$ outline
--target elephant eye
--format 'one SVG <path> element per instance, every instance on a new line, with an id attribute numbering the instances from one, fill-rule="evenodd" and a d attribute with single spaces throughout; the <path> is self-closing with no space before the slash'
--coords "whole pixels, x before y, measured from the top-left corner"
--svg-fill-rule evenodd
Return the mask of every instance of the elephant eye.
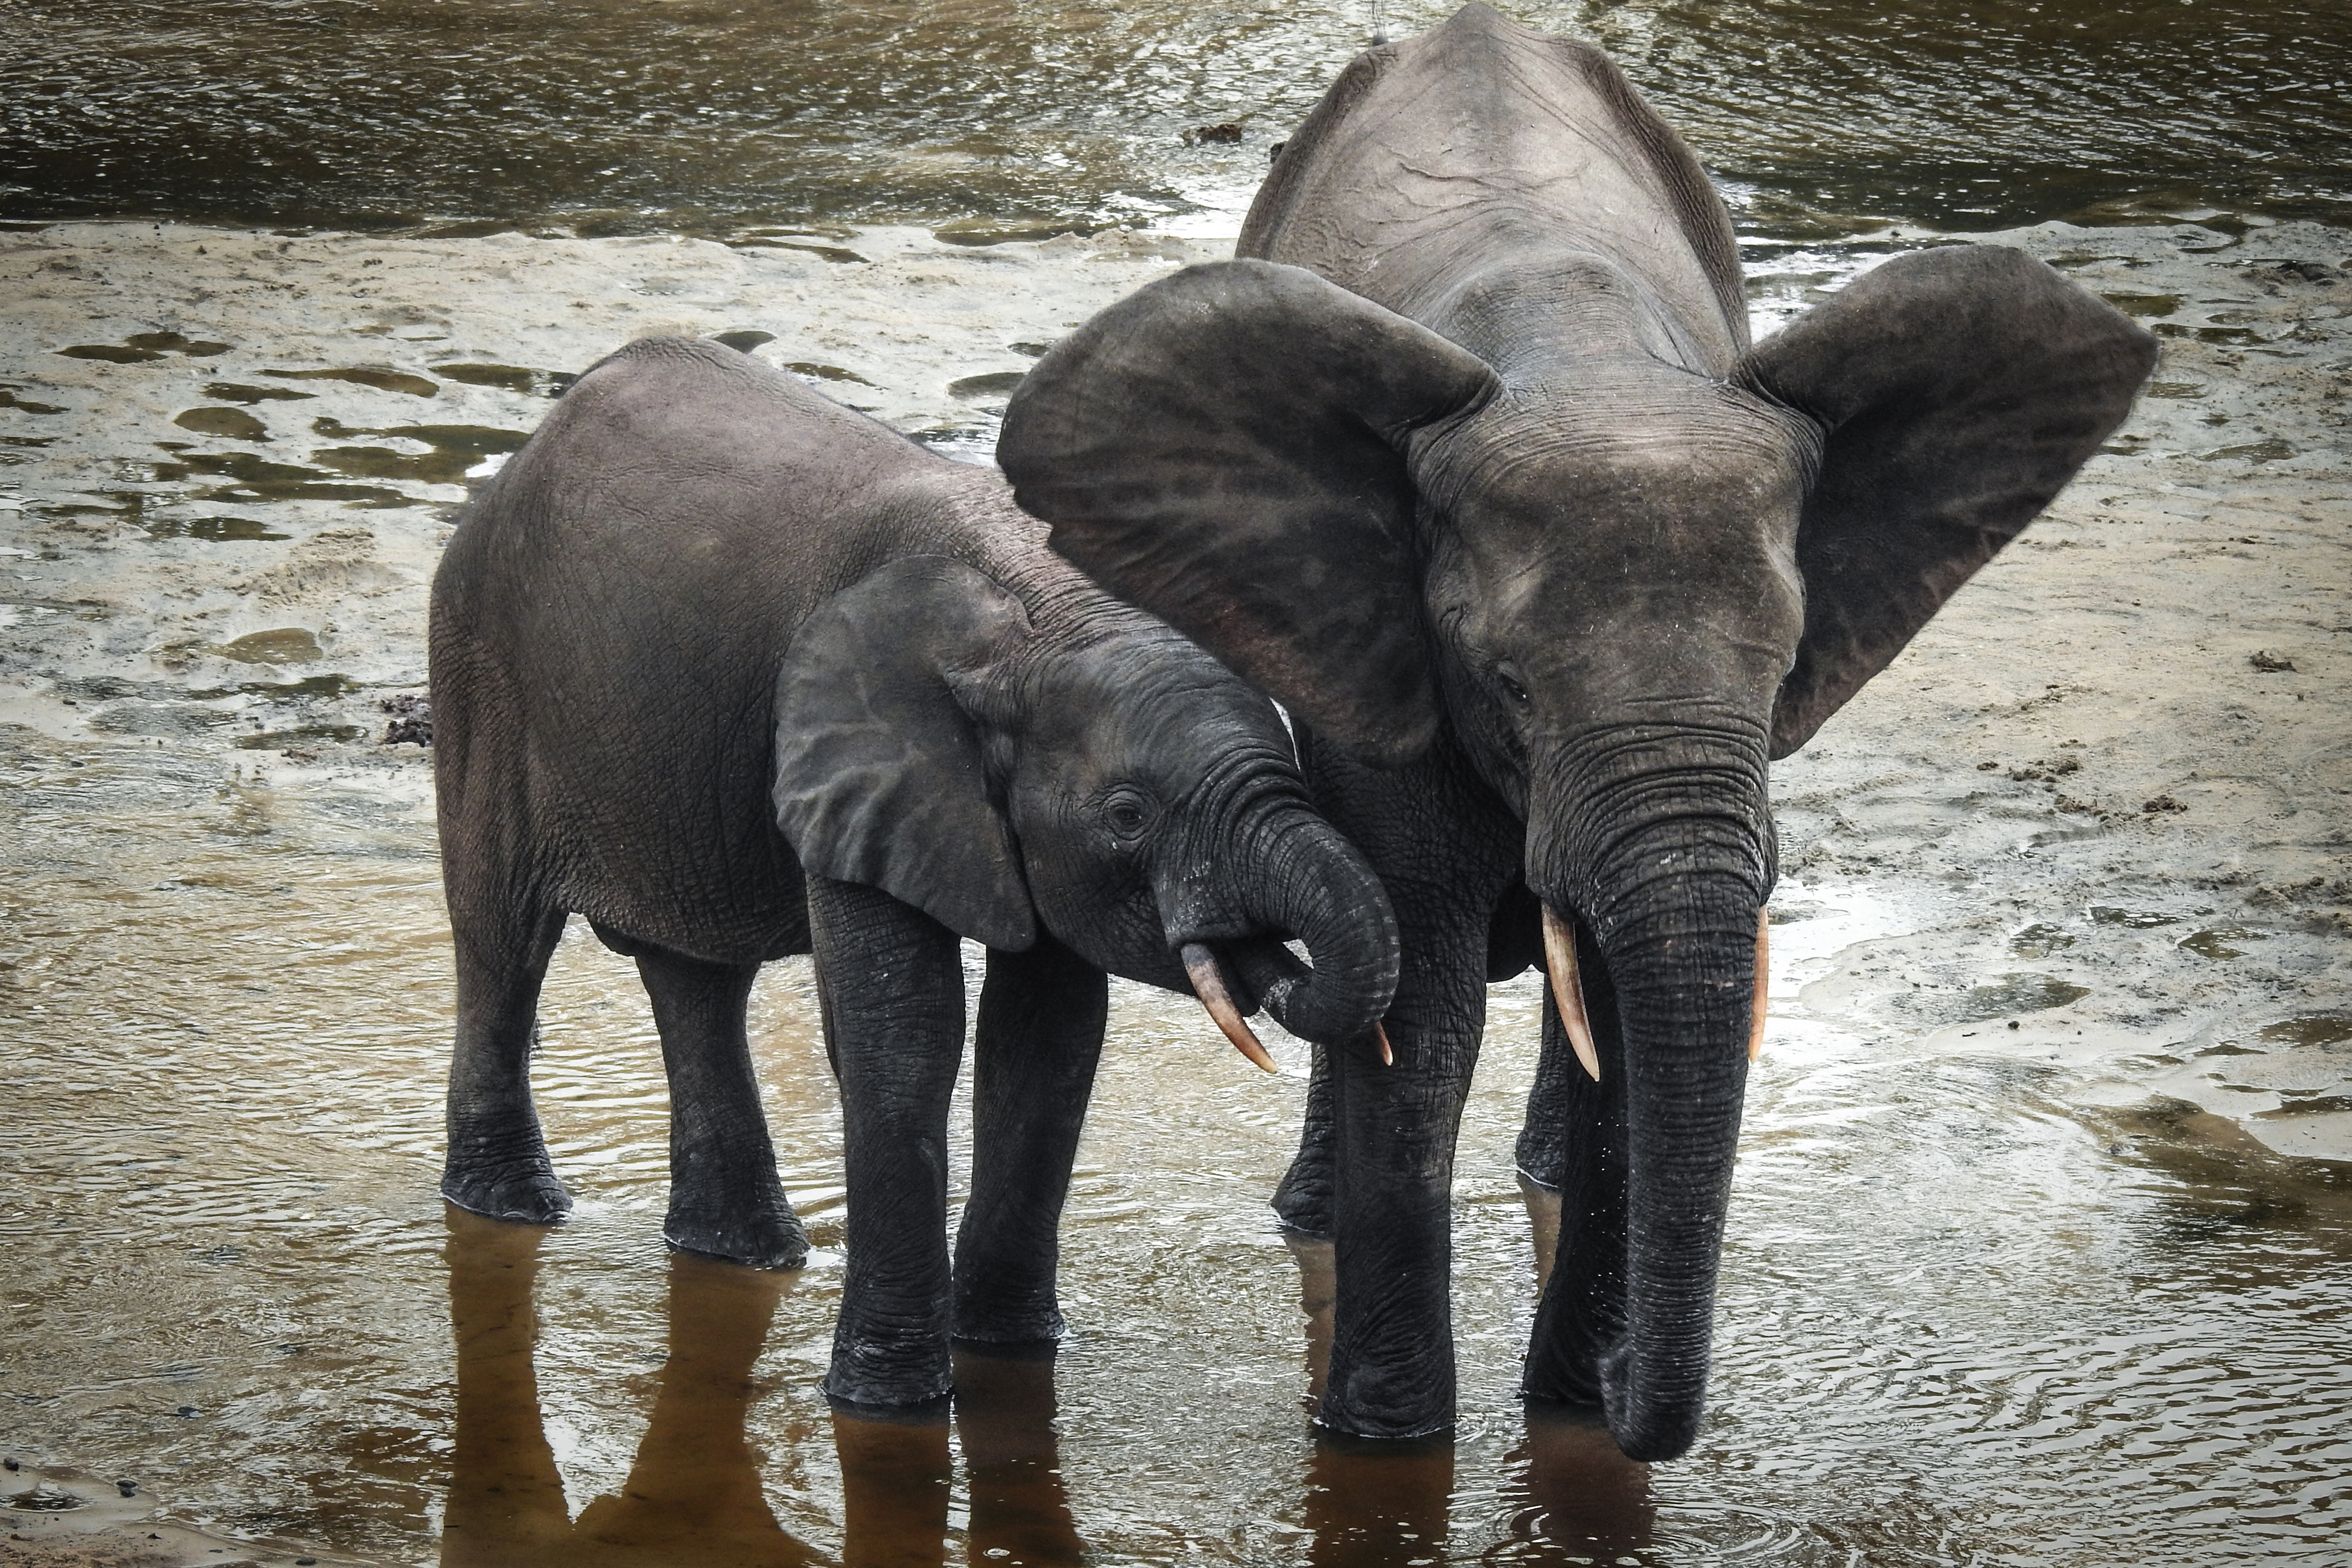
<path id="1" fill-rule="evenodd" d="M 1101 818 L 1115 835 L 1123 839 L 1133 839 L 1140 837 L 1151 826 L 1157 814 L 1152 803 L 1139 793 L 1120 788 L 1105 798 L 1098 809 Z"/>
<path id="2" fill-rule="evenodd" d="M 1496 679 L 1504 692 L 1515 704 L 1525 706 L 1531 701 L 1530 694 L 1525 687 L 1507 670 L 1498 668 L 1495 672 Z"/>

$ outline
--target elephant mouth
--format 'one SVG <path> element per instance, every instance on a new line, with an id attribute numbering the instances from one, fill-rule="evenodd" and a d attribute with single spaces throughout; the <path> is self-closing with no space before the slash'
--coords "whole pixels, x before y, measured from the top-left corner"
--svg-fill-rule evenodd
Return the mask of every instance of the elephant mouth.
<path id="1" fill-rule="evenodd" d="M 1542 933 L 1549 990 L 1578 1062 L 1594 1082 L 1601 1079 L 1601 1064 L 1583 994 L 1573 931 L 1548 900 L 1542 906 Z M 1769 915 L 1760 908 L 1758 912 L 1748 1058 L 1752 1065 L 1761 1058 L 1769 984 Z"/>
<path id="2" fill-rule="evenodd" d="M 1313 971 L 1273 939 L 1250 939 L 1229 952 L 1244 980 L 1257 982 L 1246 994 L 1256 1005 L 1242 1006 L 1217 948 L 1205 941 L 1181 943 L 1176 951 L 1194 994 L 1222 1033 L 1244 1057 L 1270 1075 L 1278 1070 L 1275 1061 L 1246 1020 L 1245 1012 L 1256 1012 L 1261 1005 L 1280 1022 L 1289 992 L 1312 976 Z M 1375 1020 L 1370 1028 L 1382 1065 L 1392 1065 L 1393 1053 L 1382 1025 Z"/>

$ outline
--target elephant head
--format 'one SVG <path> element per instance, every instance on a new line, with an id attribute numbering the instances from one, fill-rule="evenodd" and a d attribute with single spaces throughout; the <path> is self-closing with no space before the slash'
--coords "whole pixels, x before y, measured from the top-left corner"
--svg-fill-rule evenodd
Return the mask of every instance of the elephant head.
<path id="1" fill-rule="evenodd" d="M 1262 1006 L 1308 1039 L 1345 1042 L 1376 1029 L 1397 980 L 1397 935 L 1386 895 L 1361 855 L 1310 807 L 1282 720 L 1264 698 L 1164 624 L 1105 596 L 1072 574 L 1032 605 L 973 566 L 938 556 L 913 556 L 877 570 L 825 603 L 796 633 L 779 682 L 774 798 L 779 823 L 807 871 L 878 888 L 990 948 L 1025 952 L 1043 928 L 1094 966 L 1144 983 L 1196 993 L 1244 1054 L 1272 1066 L 1242 1017 Z M 1311 971 L 1283 946 L 1292 937 L 1307 945 Z"/>
<path id="2" fill-rule="evenodd" d="M 1560 1011 L 1573 1037 L 1584 1006 L 1571 967 L 1579 942 L 1605 966 L 1622 1103 L 1622 1229 L 1607 1258 L 1562 1255 L 1559 1272 L 1619 1281 L 1571 1301 L 1557 1274 L 1529 1362 L 1529 1392 L 1605 1405 L 1617 1439 L 1635 1458 L 1668 1458 L 1688 1447 L 1703 1405 L 1714 1282 L 1750 1043 L 1763 908 L 1776 873 L 1765 764 L 1798 748 L 2058 492 L 2123 416 L 2154 361 L 2153 339 L 2042 264 L 2010 248 L 1953 246 L 1895 258 L 1751 350 L 1738 322 L 1725 371 L 1707 372 L 1634 275 L 1593 255 L 1522 249 L 1504 265 L 1437 271 L 1414 321 L 1303 268 L 1251 259 L 1194 267 L 1151 284 L 1097 317 L 1042 360 L 1010 405 L 999 455 L 1024 509 L 1053 524 L 1053 546 L 1116 594 L 1162 616 L 1284 704 L 1316 743 L 1391 766 L 1454 746 L 1524 824 L 1525 914 L 1539 900 Z M 1504 952 L 1537 952 L 1533 929 L 1505 935 Z"/>

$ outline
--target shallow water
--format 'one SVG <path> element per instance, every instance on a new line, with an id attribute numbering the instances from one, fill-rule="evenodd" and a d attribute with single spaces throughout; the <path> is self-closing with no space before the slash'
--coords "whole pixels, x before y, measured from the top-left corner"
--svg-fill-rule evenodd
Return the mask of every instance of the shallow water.
<path id="1" fill-rule="evenodd" d="M 1065 1233 L 1065 1301 L 1076 1331 L 1055 1364 L 967 1361 L 956 1418 L 881 1426 L 831 1414 L 817 1393 L 840 1277 L 840 1144 L 804 960 L 772 966 L 755 999 L 754 1038 L 788 1184 L 820 1250 L 798 1277 L 765 1277 L 664 1254 L 665 1097 L 649 1016 L 630 967 L 574 929 L 551 973 L 537 1086 L 558 1168 L 581 1199 L 574 1221 L 545 1234 L 446 1213 L 435 1197 L 447 963 L 419 768 L 332 779 L 289 769 L 237 783 L 164 752 L 105 754 L 19 740 L 5 759 L 17 858 L 5 953 L 16 1011 L 0 1238 L 9 1259 L 6 1448 L 130 1479 L 212 1526 L 401 1561 L 467 1563 L 1769 1562 L 1830 1564 L 2336 1562 L 2352 1526 L 2342 1304 L 2352 1290 L 2352 1191 L 2316 1166 L 2258 1165 L 2158 1121 L 2101 1122 L 2053 1097 L 2060 1068 L 1995 1058 L 1937 1059 L 1819 1018 L 1799 998 L 1807 984 L 1949 911 L 1854 886 L 1784 886 L 1776 930 L 1772 1047 L 1752 1091 L 1726 1265 L 1712 1420 L 1690 1459 L 1651 1470 L 1622 1461 L 1597 1433 L 1524 1417 L 1511 1393 L 1535 1282 L 1529 1222 L 1507 1160 L 1538 1003 L 1528 977 L 1499 989 L 1457 1187 L 1464 1415 L 1455 1443 L 1391 1454 L 1316 1444 L 1305 1422 L 1318 1257 L 1293 1258 L 1263 1207 L 1295 1134 L 1303 1057 L 1270 1081 L 1243 1065 L 1186 1000 L 1123 985 Z"/>
<path id="2" fill-rule="evenodd" d="M 961 248 L 834 223 L 903 217 L 965 242 L 1118 222 L 1226 236 L 1276 140 L 1372 26 L 1370 6 L 1265 9 L 204 3 L 163 8 L 0 0 L 0 212 L 159 212 L 281 224 L 690 230 L 761 245 L 333 242 L 94 229 L 64 273 L 90 320 L 3 341 L 0 745 L 0 1451 L 111 1479 L 215 1528 L 394 1562 L 459 1564 L 1780 1563 L 1825 1565 L 2339 1563 L 2352 1549 L 2352 1190 L 2342 1165 L 2275 1155 L 2352 1150 L 2345 923 L 2327 924 L 2342 817 L 2327 699 L 2343 602 L 2338 437 L 2286 394 L 2341 375 L 2343 231 L 2265 228 L 2265 216 L 2344 212 L 2346 26 L 2318 6 L 1974 5 L 1922 16 L 1856 4 L 1549 6 L 1521 14 L 1602 39 L 1700 148 L 1741 208 L 1759 326 L 1789 317 L 1888 249 L 1835 239 L 1863 225 L 2208 212 L 2205 225 L 2069 232 L 2042 249 L 2168 337 L 2167 379 L 2055 516 L 1775 783 L 1789 878 L 1776 901 L 1771 1044 L 1752 1088 L 1726 1261 L 1711 1419 L 1689 1459 L 1647 1469 L 1512 1397 L 1535 1289 L 1536 1238 L 1508 1161 L 1538 1006 L 1529 976 L 1498 990 L 1456 1187 L 1462 1422 L 1454 1442 L 1396 1453 L 1318 1444 L 1306 1423 L 1327 1260 L 1285 1244 L 1264 1207 L 1294 1141 L 1304 1079 L 1250 1072 L 1187 1000 L 1122 986 L 1064 1239 L 1070 1341 L 1052 1364 L 965 1360 L 953 1416 L 885 1426 L 835 1415 L 817 1394 L 840 1280 L 840 1137 L 803 961 L 772 966 L 755 998 L 754 1037 L 787 1184 L 820 1250 L 796 1277 L 753 1276 L 665 1253 L 666 1093 L 633 970 L 575 931 L 556 955 L 536 1084 L 575 1220 L 547 1234 L 480 1224 L 436 1202 L 448 975 L 423 758 L 374 745 L 377 696 L 421 683 L 421 590 L 457 481 L 509 451 L 574 372 L 636 331 L 722 332 L 955 455 L 983 460 L 1002 397 L 1042 343 L 1184 246 Z M 2293 655 L 2258 690 L 2170 658 L 2211 638 L 2242 673 L 2240 633 Z M 2211 682 L 2227 727 L 2180 730 L 2141 698 Z M 1185 146 L 1181 130 L 1231 119 L 1244 141 Z M 1384 7 L 1400 34 L 1444 8 Z"/>
<path id="3" fill-rule="evenodd" d="M 204 231 L 156 240 L 156 266 L 301 280 L 327 306 L 180 307 L 185 346 L 142 361 L 12 346 L 23 445 L 5 448 L 8 714 L 0 784 L 8 867 L 0 969 L 12 1030 L 0 1066 L 0 1254 L 7 1258 L 0 1450 L 111 1479 L 217 1529 L 412 1563 L 2245 1563 L 2339 1560 L 2351 1531 L 2351 1195 L 2341 1168 L 2267 1152 L 2346 1151 L 2343 931 L 2298 908 L 2341 823 L 2285 775 L 2330 778 L 2333 710 L 2296 709 L 2263 733 L 2315 737 L 2269 781 L 2163 771 L 2167 723 L 2063 715 L 2064 691 L 2217 632 L 2207 621 L 2105 606 L 2095 663 L 2020 636 L 2090 595 L 2211 599 L 2252 525 L 2136 511 L 2220 438 L 2326 443 L 2221 380 L 2233 347 L 2177 337 L 2171 384 L 2084 482 L 2098 515 L 2053 518 L 1775 782 L 1783 847 L 1770 1047 L 1752 1090 L 1726 1267 L 1711 1420 L 1690 1459 L 1643 1470 L 1590 1431 L 1529 1421 L 1512 1394 L 1534 1289 L 1535 1240 L 1508 1160 L 1538 1005 L 1529 977 L 1502 988 L 1465 1138 L 1456 1223 L 1464 1420 L 1453 1445 L 1381 1454 L 1318 1446 L 1307 1425 L 1321 1259 L 1286 1247 L 1263 1205 L 1294 1141 L 1302 1080 L 1250 1072 L 1186 1000 L 1123 987 L 1066 1236 L 1066 1302 L 1077 1333 L 1053 1365 L 968 1362 L 953 1421 L 885 1427 L 834 1416 L 817 1394 L 840 1278 L 840 1143 L 803 963 L 774 965 L 757 995 L 756 1040 L 787 1182 L 822 1250 L 790 1281 L 695 1266 L 662 1249 L 666 1101 L 649 1016 L 629 966 L 574 932 L 551 975 L 538 1091 L 578 1217 L 544 1237 L 450 1217 L 433 1196 L 449 1014 L 424 756 L 378 745 L 377 694 L 418 683 L 422 594 L 455 461 L 492 461 L 565 374 L 648 319 L 563 305 L 600 287 L 640 312 L 705 301 L 685 330 L 778 332 L 751 346 L 977 458 L 993 420 L 955 388 L 1085 310 L 1118 267 L 1084 247 L 976 250 L 863 230 L 866 268 L 646 241 L 259 242 Z M 2257 333 L 2284 377 L 2336 363 L 2305 295 L 2260 291 L 2278 256 L 2343 255 L 2342 233 L 2177 227 L 2059 236 L 2097 286 L 2172 300 L 2158 325 Z M 2341 529 L 2282 500 L 2331 480 L 2324 454 L 2265 466 L 2263 537 L 2315 540 L 2246 603 L 2310 675 L 2249 673 L 2222 706 L 2252 714 L 2331 678 L 2311 628 L 2336 625 Z M 1759 324 L 1769 325 L 1887 252 L 1871 244 L 1749 247 Z M 2180 837 L 2052 805 L 2072 795 L 2134 803 L 2161 786 L 2195 804 Z M 270 441 L 197 437 L 172 416 L 199 393 L 268 420 Z M 405 270 L 352 333 L 335 280 L 357 256 Z M 141 277 L 131 235 L 98 229 L 114 289 Z M 329 452 L 401 459 L 345 496 Z M 2110 694 L 2187 689 L 2162 666 Z M 119 323 L 59 341 L 139 349 Z M 485 322 L 586 319 L 551 338 Z M 2105 581 L 2053 568 L 2095 547 Z"/>
<path id="4" fill-rule="evenodd" d="M 1280 140 L 1377 27 L 1399 37 L 1433 26 L 1454 6 L 1398 0 L 1209 8 L 1170 0 L 1139 5 L 705 0 L 4 0 L 0 17 L 0 217 L 148 215 L 236 223 L 375 227 L 506 222 L 599 234 L 667 229 L 715 236 L 845 222 L 950 221 L 998 234 L 1213 215 L 1226 233 Z M 1846 232 L 1866 219 L 1985 229 L 2065 216 L 2210 209 L 2325 217 L 2352 201 L 2352 22 L 2327 0 L 1978 0 L 1925 7 L 1847 0 L 1673 4 L 1580 0 L 1508 6 L 1527 22 L 1600 41 L 1686 135 L 1757 224 L 1781 233 Z M 1186 132 L 1230 122 L 1240 141 L 1186 142 Z"/>

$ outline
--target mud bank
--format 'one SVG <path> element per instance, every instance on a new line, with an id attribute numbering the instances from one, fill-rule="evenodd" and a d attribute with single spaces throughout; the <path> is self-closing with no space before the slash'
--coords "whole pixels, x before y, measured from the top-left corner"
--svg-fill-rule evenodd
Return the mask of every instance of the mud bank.
<path id="1" fill-rule="evenodd" d="M 1693 1458 L 1644 1478 L 1584 1457 L 1559 1473 L 1510 1398 L 1533 1267 L 1508 1157 L 1538 1005 L 1530 976 L 1498 989 L 1457 1179 L 1464 1420 L 1454 1454 L 1410 1497 L 1300 1436 L 1300 1280 L 1262 1209 L 1295 1136 L 1304 1056 L 1271 1084 L 1239 1067 L 1189 1002 L 1123 986 L 1066 1235 L 1066 1298 L 1079 1331 L 1057 1368 L 1068 1514 L 1099 1562 L 1290 1562 L 1379 1531 L 1466 1557 L 1541 1552 L 1572 1493 L 1632 1499 L 1601 1533 L 1625 1552 L 1790 1561 L 2273 1562 L 2341 1540 L 2339 1284 L 2352 1256 L 2352 839 L 2347 839 L 2352 232 L 2312 226 L 2178 225 L 2011 234 L 2163 334 L 2167 359 L 2133 421 L 2053 510 L 1775 780 L 1783 855 L 1768 1056 L 1753 1084 L 1725 1277 L 1716 1415 Z M 656 1444 L 664 1336 L 701 1311 L 660 1252 L 666 1107 L 649 1023 L 627 966 L 574 935 L 557 951 L 536 1078 L 558 1167 L 582 1201 L 520 1298 L 536 1368 L 488 1428 L 453 1325 L 485 1268 L 433 1199 L 448 1012 L 425 748 L 383 742 L 385 700 L 422 689 L 425 584 L 467 479 L 519 446 L 568 377 L 643 332 L 719 333 L 952 455 L 984 461 L 1003 399 L 1041 347 L 1133 285 L 1222 247 L 1129 233 L 975 247 L 907 228 L 809 233 L 744 249 L 699 241 L 282 236 L 148 225 L 63 225 L 0 235 L 0 810 L 8 819 L 0 985 L 7 1009 L 0 1231 L 11 1287 L 0 1444 L 26 1461 L 132 1478 L 184 1526 L 415 1563 L 509 1473 L 460 1461 L 487 1429 L 528 1434 L 555 1500 L 621 1497 Z M 815 1395 L 839 1275 L 839 1138 L 804 963 L 762 979 L 753 1032 L 787 1184 L 820 1251 L 728 1375 L 758 1521 L 782 1561 L 830 1560 L 856 1489 L 849 1448 Z M 1821 248 L 1753 241 L 1747 258 L 1760 326 L 1927 235 L 1909 229 Z M 596 1552 L 590 1503 L 562 1552 Z"/>
<path id="2" fill-rule="evenodd" d="M 2066 1066 L 2095 1104 L 2169 1099 L 2232 1119 L 2278 1153 L 2352 1160 L 2352 850 L 2345 686 L 2352 626 L 2345 501 L 2352 465 L 2352 234 L 2312 226 L 2087 229 L 2055 225 L 2009 234 L 2163 334 L 2166 361 L 2129 426 L 2021 543 L 1995 563 L 1816 743 L 1778 770 L 1785 872 L 1799 883 L 1865 879 L 1914 913 L 1802 996 L 1807 1017 L 1916 1036 L 1920 1051 L 1998 1052 Z M 620 342 L 645 333 L 721 334 L 927 443 L 984 462 L 995 412 L 1034 354 L 1098 305 L 1217 246 L 1116 231 L 1034 244 L 949 245 L 916 229 L 829 230 L 736 249 L 708 241 L 288 237 L 172 226 L 68 225 L 0 237 L 0 284 L 16 300 L 0 351 L 0 490 L 8 549 L 0 716 L 55 738 L 248 751 L 242 765 L 377 765 L 383 696 L 422 686 L 424 587 L 464 483 L 517 447 L 569 378 Z M 1922 233 L 1897 231 L 1826 250 L 1751 244 L 1748 264 L 1761 327 Z"/>
<path id="3" fill-rule="evenodd" d="M 1998 1055 L 2064 1068 L 2067 1095 L 2084 1104 L 2198 1110 L 2228 1118 L 2276 1154 L 2352 1161 L 2352 715 L 2343 697 L 2352 647 L 2352 234 L 2297 225 L 2230 237 L 2192 226 L 2103 231 L 2050 226 L 1994 237 L 2026 246 L 2150 326 L 2163 340 L 2163 362 L 2130 422 L 2019 544 L 2005 552 L 1804 752 L 1774 770 L 1785 875 L 1801 883 L 1864 884 L 1903 905 L 1908 931 L 1859 943 L 1796 998 L 1795 1015 L 1859 1032 L 1908 1036 L 1924 1055 Z M 1780 896 L 1793 919 L 1808 902 L 1794 888 Z"/>
<path id="4" fill-rule="evenodd" d="M 259 729 L 330 742 L 378 727 L 373 708 L 336 701 L 352 692 L 422 685 L 424 587 L 465 480 L 519 447 L 564 384 L 611 349 L 642 334 L 727 334 L 860 408 L 952 452 L 984 458 L 991 414 L 1042 345 L 1135 284 L 1197 254 L 1181 241 L 1131 237 L 958 248 L 915 229 L 763 240 L 752 248 L 667 239 L 393 241 L 113 225 L 0 235 L 0 285 L 13 300 L 0 357 L 0 508 L 11 513 L 7 718 L 50 732 L 182 739 L 224 731 L 249 745 Z"/>

